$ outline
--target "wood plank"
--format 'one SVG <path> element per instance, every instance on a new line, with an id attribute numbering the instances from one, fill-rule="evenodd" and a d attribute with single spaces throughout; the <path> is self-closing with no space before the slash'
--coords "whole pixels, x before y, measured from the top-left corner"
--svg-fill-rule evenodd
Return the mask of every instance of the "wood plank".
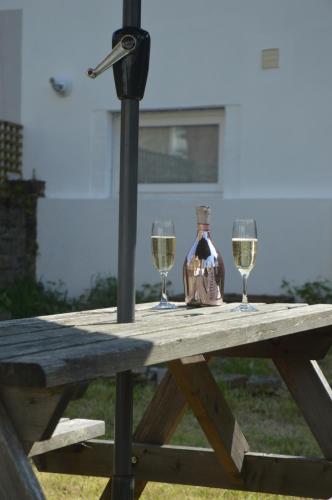
<path id="1" fill-rule="evenodd" d="M 0 321 L 0 339 L 9 335 L 17 337 L 28 333 L 37 332 L 44 330 L 53 330 L 68 327 L 83 326 L 87 324 L 95 323 L 96 324 L 108 321 L 116 321 L 116 311 L 110 311 L 106 310 L 77 312 L 73 313 L 67 313 L 60 315 L 51 315 L 43 317 L 37 317 L 22 319 Z"/>
<path id="2" fill-rule="evenodd" d="M 151 401 L 137 427 L 132 440 L 139 443 L 146 442 L 157 445 L 168 444 L 182 419 L 187 409 L 187 403 L 172 374 L 167 371 L 156 391 Z M 135 480 L 135 500 L 139 498 L 143 492 L 147 483 L 144 481 Z"/>
<path id="3" fill-rule="evenodd" d="M 289 495 L 309 498 L 329 499 L 332 495 L 332 462 L 324 460 L 302 457 L 256 453 L 251 453 L 246 457 L 244 465 L 244 473 L 246 484 L 248 484 L 250 491 L 257 491 L 265 493 L 273 493 L 283 495 Z"/>
<path id="4" fill-rule="evenodd" d="M 248 345 L 233 347 L 212 353 L 215 356 L 230 357 L 271 358 L 298 358 L 311 360 L 312 359 L 319 360 L 325 357 L 332 343 L 332 328 L 330 326 L 310 331 L 310 336 L 307 332 L 294 334 L 283 337 L 260 342 L 256 342 Z"/>
<path id="5" fill-rule="evenodd" d="M 154 481 L 158 482 L 238 490 L 316 498 L 330 498 L 332 494 L 332 462 L 321 459 L 311 459 L 303 457 L 266 454 L 247 452 L 244 457 L 243 470 L 245 481 L 243 485 L 232 483 L 229 477 L 221 467 L 214 451 L 210 449 L 173 446 L 161 446 L 133 443 L 133 453 L 137 459 L 135 467 L 135 476 L 138 481 Z M 42 471 L 76 475 L 83 475 L 101 477 L 109 477 L 109 471 L 112 470 L 113 442 L 104 440 L 93 440 L 87 443 L 48 453 L 43 456 Z"/>
<path id="6" fill-rule="evenodd" d="M 178 360 L 170 362 L 168 366 L 183 394 L 211 445 L 214 450 L 219 461 L 232 480 L 242 482 L 241 476 L 241 472 L 244 454 L 249 448 L 248 444 L 242 432 L 208 367 L 206 361 L 202 355 L 200 362 L 189 363 Z"/>
<path id="7" fill-rule="evenodd" d="M 25 347 L 27 343 L 37 343 L 46 339 L 50 340 L 64 338 L 68 341 L 68 336 L 98 333 L 101 328 L 103 335 L 108 335 L 108 339 L 117 338 L 119 334 L 123 337 L 141 333 L 169 329 L 173 322 L 179 327 L 188 325 L 191 321 L 196 324 L 213 322 L 238 317 L 237 314 L 229 311 L 232 305 L 228 305 L 213 310 L 209 308 L 189 309 L 181 308 L 160 313 L 153 311 L 145 311 L 145 315 L 137 317 L 135 324 L 117 324 L 116 315 L 102 312 L 98 314 L 94 312 L 90 315 L 86 314 L 83 318 L 79 315 L 77 321 L 73 318 L 60 320 L 55 323 L 48 319 L 34 318 L 33 327 L 29 326 L 33 319 L 26 324 L 24 320 L 14 320 L 15 328 L 0 328 L 0 338 L 1 346 L 15 346 L 13 357 L 18 354 L 16 346 L 21 345 Z M 294 309 L 285 304 L 271 304 L 258 306 L 258 311 L 254 313 L 241 313 L 241 319 L 253 315 L 257 316 L 263 313 Z M 1 359 L 9 355 L 1 350 Z M 22 325 L 17 322 L 22 321 Z"/>
<path id="8" fill-rule="evenodd" d="M 82 311 L 52 315 L 18 319 L 10 320 L 4 320 L 0 322 L 0 338 L 11 336 L 11 337 L 16 336 L 25 335 L 28 333 L 38 332 L 46 330 L 55 330 L 67 327 L 84 326 L 94 324 L 98 325 L 99 324 L 112 322 L 117 323 L 116 314 L 116 307 L 112 307 L 110 308 Z M 146 309 L 150 309 L 152 304 L 140 304 L 136 306 L 138 317 Z"/>
<path id="9" fill-rule="evenodd" d="M 40 327 L 45 328 L 45 322 L 49 323 L 49 327 L 64 326 L 74 326 L 94 323 L 96 324 L 100 322 L 109 320 L 111 317 L 116 318 L 117 307 L 109 307 L 100 309 L 88 310 L 57 314 L 9 320 L 2 320 L 0 323 L 0 337 L 5 330 L 9 329 L 8 333 L 14 334 L 22 328 L 27 332 L 35 328 L 39 329 Z M 235 304 L 225 304 L 211 311 L 211 307 L 191 308 L 187 309 L 182 301 L 177 303 L 178 308 L 176 311 L 172 310 L 171 315 L 178 314 L 185 312 L 198 315 L 216 313 L 225 310 L 230 310 Z M 136 319 L 143 317 L 155 317 L 160 315 L 160 312 L 153 311 L 152 308 L 157 302 L 135 304 Z M 273 304 L 254 304 L 261 309 L 272 310 L 274 308 L 283 307 L 292 308 L 306 306 L 306 304 L 296 303 L 277 303 Z M 169 314 L 166 310 L 163 314 Z"/>
<path id="10" fill-rule="evenodd" d="M 20 334 L 47 329 L 51 329 L 62 328 L 68 326 L 82 326 L 92 324 L 97 324 L 109 321 L 116 321 L 116 307 L 110 307 L 101 309 L 78 311 L 67 313 L 34 317 L 0 321 L 0 337 L 9 334 L 13 335 Z M 135 307 L 137 318 L 146 310 L 151 309 L 152 305 L 151 303 L 144 303 L 142 304 L 137 304 Z"/>
<path id="11" fill-rule="evenodd" d="M 0 360 L 7 359 L 13 360 L 20 357 L 24 352 L 24 356 L 58 350 L 62 348 L 66 349 L 106 340 L 109 341 L 118 339 L 120 333 L 123 338 L 143 333 L 151 328 L 150 323 L 146 323 L 140 322 L 138 325 L 118 324 L 114 318 L 112 321 L 105 319 L 99 323 L 95 321 L 93 324 L 84 324 L 84 329 L 76 327 L 61 327 L 57 324 L 50 328 L 50 322 L 44 323 L 44 329 L 41 325 L 36 331 L 22 331 L 20 335 L 5 332 L 0 339 L 1 350 L 0 351 Z M 181 322 L 173 316 L 169 317 L 169 321 L 165 323 L 165 318 L 158 316 L 154 322 L 152 331 L 156 331 L 168 329 L 171 321 L 175 322 L 178 327 L 188 324 L 188 318 L 182 318 Z M 105 324 L 104 329 L 103 333 L 98 333 L 98 328 Z M 194 318 L 198 317 L 195 313 Z"/>
<path id="12" fill-rule="evenodd" d="M 187 403 L 182 393 L 177 385 L 173 376 L 168 370 L 157 388 L 152 399 L 149 404 L 134 433 L 133 438 L 135 442 L 147 442 L 160 445 L 168 443 L 182 418 L 187 408 Z M 135 499 L 139 498 L 143 491 L 146 485 L 146 481 L 135 480 Z M 110 497 L 111 491 L 111 481 L 109 481 L 101 497 L 102 500 Z"/>
<path id="13" fill-rule="evenodd" d="M 1 349 L 0 352 L 0 359 L 12 360 L 20 358 L 23 352 L 25 357 L 29 355 L 58 350 L 79 347 L 89 344 L 107 340 L 117 340 L 120 332 L 122 337 L 133 336 L 133 326 L 123 325 L 117 325 L 115 320 L 110 321 L 105 319 L 101 324 L 107 323 L 109 331 L 101 334 L 96 331 L 98 324 L 85 324 L 85 330 L 81 330 L 77 328 L 61 328 L 56 325 L 54 326 L 59 329 L 43 330 L 41 326 L 38 331 L 26 332 L 21 335 L 5 335 L 0 340 Z M 197 318 L 197 313 L 191 313 L 182 318 L 182 323 L 174 317 L 175 313 L 169 317 L 173 322 L 175 321 L 178 328 L 189 323 L 187 317 L 188 316 Z M 159 315 L 157 317 L 159 322 L 154 322 L 154 329 L 160 330 L 161 325 L 165 330 L 165 319 Z M 285 305 L 273 304 L 265 307 L 264 310 L 281 310 L 288 307 Z M 135 334 L 139 334 L 147 330 L 150 325 L 144 324 L 139 324 Z M 209 314 L 209 321 L 214 321 L 212 317 L 215 313 Z M 169 320 L 166 324 L 166 330 L 171 325 Z M 204 308 L 205 312 L 210 308 Z M 45 328 L 49 328 L 49 322 Z M 233 312 L 230 316 L 234 316 Z M 223 315 L 223 319 L 227 318 Z M 110 332 L 114 330 L 113 334 Z"/>
<path id="14" fill-rule="evenodd" d="M 15 358 L 21 358 L 22 352 L 26 358 L 30 355 L 39 354 L 43 352 L 55 352 L 62 349 L 67 348 L 83 347 L 85 345 L 92 345 L 100 341 L 108 341 L 117 340 L 117 336 L 113 334 L 102 334 L 90 332 L 79 331 L 76 329 L 70 329 L 66 328 L 52 332 L 52 334 L 48 335 L 49 332 L 41 332 L 37 335 L 33 334 L 29 334 L 22 342 L 16 343 L 11 340 L 11 343 L 1 342 L 1 347 L 0 362 L 5 359 L 15 360 Z"/>
<path id="15" fill-rule="evenodd" d="M 318 365 L 316 361 L 311 361 L 295 359 L 291 360 L 281 359 L 273 359 L 275 364 L 305 419 L 325 457 L 332 460 L 332 390 Z"/>
<path id="16" fill-rule="evenodd" d="M 33 317 L 16 319 L 4 320 L 0 322 L 0 328 L 9 326 L 14 325 L 18 326 L 23 323 L 27 325 L 29 324 L 33 324 L 39 320 L 49 320 L 51 321 L 75 324 L 71 321 L 79 318 L 83 318 L 87 317 L 91 319 L 92 315 L 98 316 L 101 314 L 112 314 L 116 315 L 117 309 L 115 306 L 111 307 L 86 310 L 69 312 L 69 313 L 52 314 Z M 136 304 L 135 308 L 136 314 L 143 310 L 152 308 L 152 303 L 143 303 L 141 304 Z"/>
<path id="17" fill-rule="evenodd" d="M 208 306 L 196 307 L 187 307 L 184 305 L 180 305 L 177 303 L 177 309 L 173 310 L 163 311 L 162 314 L 167 318 L 186 316 L 187 318 L 201 316 L 210 317 L 221 314 L 224 316 L 226 314 L 231 315 L 229 314 L 235 315 L 230 311 L 239 303 L 224 303 L 220 306 L 214 307 Z M 255 303 L 255 307 L 259 310 L 255 314 L 263 313 L 279 310 L 290 309 L 296 307 L 304 307 L 308 304 L 282 303 L 275 303 L 271 304 L 259 303 Z M 151 308 L 140 312 L 137 317 L 138 320 L 145 319 L 153 320 L 158 317 L 160 317 L 160 312 L 156 311 Z M 242 313 L 245 315 L 249 315 L 253 313 Z"/>
<path id="18" fill-rule="evenodd" d="M 27 318 L 8 320 L 2 320 L 0 323 L 0 337 L 7 332 L 11 334 L 26 332 L 42 329 L 45 329 L 45 324 L 49 324 L 47 328 L 70 326 L 83 326 L 86 324 L 96 324 L 114 319 L 116 320 L 117 307 L 110 307 L 101 309 L 89 310 Z M 235 304 L 225 304 L 213 310 L 209 307 L 189 309 L 185 307 L 184 303 L 177 303 L 178 309 L 171 311 L 171 316 L 184 314 L 203 315 L 218 314 L 222 311 L 230 310 Z M 152 310 L 154 303 L 144 303 L 135 305 L 136 319 L 139 320 L 142 318 L 152 318 L 160 316 L 160 312 Z M 291 308 L 305 306 L 307 304 L 295 304 L 278 303 L 274 304 L 255 304 L 261 309 L 272 310 L 275 308 L 284 307 Z M 168 311 L 164 311 L 162 315 L 168 315 Z"/>
<path id="19" fill-rule="evenodd" d="M 5 410 L 0 400 L 0 469 L 1 473 L 0 490 L 0 500 L 16 499 L 25 500 L 43 500 L 45 498 L 36 478 L 35 477 L 30 464 L 26 456 L 23 448 L 17 437 L 13 426 Z"/>
<path id="20" fill-rule="evenodd" d="M 35 318 L 5 321 L 0 323 L 14 323 L 4 328 L 0 328 L 0 339 L 1 345 L 16 345 L 34 341 L 41 341 L 46 337 L 70 335 L 72 333 L 102 333 L 109 336 L 116 335 L 126 336 L 143 332 L 159 330 L 160 327 L 165 328 L 165 322 L 168 328 L 172 323 L 178 325 L 188 325 L 192 322 L 205 324 L 226 319 L 239 319 L 238 313 L 230 312 L 231 305 L 211 309 L 207 307 L 195 309 L 180 308 L 160 313 L 149 310 L 142 310 L 134 325 L 132 323 L 118 324 L 114 312 L 110 313 L 106 310 L 96 311 L 86 311 L 85 317 L 78 313 L 71 313 L 70 319 L 62 318 L 56 321 L 51 320 L 52 316 L 47 316 L 43 318 Z M 252 313 L 241 313 L 241 318 L 257 316 L 272 312 L 294 309 L 294 304 L 269 304 L 257 306 L 259 311 Z M 73 314 L 77 314 L 77 320 Z M 13 355 L 17 355 L 16 351 Z"/>
<path id="21" fill-rule="evenodd" d="M 48 351 L 46 346 L 44 351 L 26 356 L 22 355 L 12 359 L 2 360 L 0 364 L 0 380 L 8 385 L 17 383 L 33 386 L 50 386 L 91 379 L 101 376 L 108 376 L 120 371 L 167 361 L 172 359 L 199 354 L 203 351 L 208 352 L 297 333 L 310 330 L 327 326 L 332 323 L 332 305 L 315 305 L 265 313 L 244 317 L 234 313 L 227 320 L 227 313 L 218 315 L 210 321 L 205 318 L 186 318 L 181 328 L 178 321 L 172 322 L 158 320 L 158 326 L 152 321 L 148 324 L 115 325 L 120 330 L 116 331 L 117 339 L 108 340 L 107 335 L 113 331 L 114 325 L 99 325 L 98 330 L 91 332 L 91 344 Z M 127 331 L 120 328 L 125 327 Z M 130 333 L 129 337 L 124 336 Z"/>
<path id="22" fill-rule="evenodd" d="M 163 444 L 169 442 L 184 414 L 187 408 L 187 403 L 172 374 L 168 370 L 156 390 L 134 433 L 134 440 L 137 442 L 149 442 L 155 444 Z"/>
<path id="23" fill-rule="evenodd" d="M 66 387 L 57 387 L 49 389 L 31 388 L 12 386 L 0 386 L 0 397 L 13 424 L 20 439 L 25 442 L 26 450 L 29 450 L 33 442 L 50 438 L 58 422 L 71 398 L 75 393 L 76 388 L 74 385 Z"/>
<path id="24" fill-rule="evenodd" d="M 29 453 L 29 457 L 34 457 L 41 454 L 60 448 L 85 441 L 91 439 L 105 435 L 105 422 L 100 420 L 76 419 L 61 419 L 54 431 L 50 439 L 42 441 L 38 441 L 34 443 Z"/>

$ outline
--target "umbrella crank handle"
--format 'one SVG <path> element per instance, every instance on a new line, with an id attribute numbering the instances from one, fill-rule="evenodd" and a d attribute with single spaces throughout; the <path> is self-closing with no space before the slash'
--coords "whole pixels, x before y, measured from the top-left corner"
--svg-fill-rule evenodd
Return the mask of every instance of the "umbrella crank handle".
<path id="1" fill-rule="evenodd" d="M 119 42 L 113 49 L 111 53 L 106 56 L 95 68 L 89 68 L 87 71 L 87 76 L 94 79 L 117 62 L 135 50 L 137 42 L 135 37 L 126 33 Z"/>

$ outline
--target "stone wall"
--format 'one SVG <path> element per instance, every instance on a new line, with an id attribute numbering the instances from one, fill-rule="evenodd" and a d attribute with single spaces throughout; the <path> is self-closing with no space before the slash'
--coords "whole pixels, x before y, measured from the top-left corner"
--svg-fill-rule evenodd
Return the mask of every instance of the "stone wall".
<path id="1" fill-rule="evenodd" d="M 36 272 L 36 258 L 38 250 L 37 241 L 37 228 L 36 219 L 37 215 L 36 211 L 38 198 L 44 195 L 45 182 L 34 180 L 10 180 L 0 185 L 0 288 L 11 284 L 17 280 L 26 277 L 34 279 Z"/>

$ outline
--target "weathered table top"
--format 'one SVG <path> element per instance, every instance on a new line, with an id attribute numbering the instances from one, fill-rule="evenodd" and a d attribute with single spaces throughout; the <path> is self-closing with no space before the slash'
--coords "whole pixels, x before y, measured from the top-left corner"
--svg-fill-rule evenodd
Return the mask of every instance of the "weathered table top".
<path id="1" fill-rule="evenodd" d="M 233 304 L 210 308 L 186 309 L 184 305 L 175 310 L 160 312 L 153 311 L 150 304 L 138 306 L 135 323 L 119 325 L 116 321 L 116 308 L 2 322 L 0 327 L 0 469 L 2 474 L 0 484 L 0 499 L 17 498 L 28 500 L 45 498 L 38 484 L 26 455 L 53 449 L 36 460 L 42 471 L 109 477 L 112 468 L 113 442 L 97 441 L 81 446 L 79 455 L 66 444 L 84 440 L 81 428 L 75 436 L 70 429 L 64 442 L 54 431 L 69 402 L 77 397 L 85 384 L 100 376 L 107 377 L 117 372 L 160 362 L 167 362 L 168 370 L 159 385 L 134 434 L 135 443 L 144 443 L 144 452 L 138 451 L 137 444 L 132 448 L 138 459 L 135 468 L 136 483 L 135 498 L 140 496 L 148 480 L 283 494 L 329 498 L 332 491 L 332 390 L 315 360 L 323 358 L 332 343 L 332 305 L 260 304 L 256 313 L 232 313 Z M 304 417 L 322 452 L 322 457 L 315 460 L 303 457 L 257 454 L 250 452 L 248 443 L 210 370 L 208 354 L 225 356 L 265 357 L 272 359 Z M 211 445 L 212 450 L 160 446 L 169 441 L 186 410 L 188 404 Z M 115 414 L 115 427 L 129 418 L 128 406 Z M 122 449 L 131 432 L 129 426 L 125 436 L 123 431 L 114 445 Z M 110 497 L 110 481 L 101 497 Z M 209 472 L 202 472 L 201 463 L 209 463 Z"/>
<path id="2" fill-rule="evenodd" d="M 89 380 L 102 376 L 109 376 L 117 372 L 198 354 L 222 350 L 306 332 L 311 336 L 324 331 L 332 344 L 332 331 L 327 327 L 332 326 L 332 305 L 275 304 L 259 305 L 257 313 L 231 313 L 232 304 L 211 308 L 188 309 L 182 305 L 176 310 L 161 312 L 152 311 L 150 303 L 137 306 L 136 321 L 131 324 L 117 324 L 116 319 L 116 309 L 112 308 L 27 319 L 0 322 L 0 385 L 21 385 L 39 387 L 49 387 Z"/>

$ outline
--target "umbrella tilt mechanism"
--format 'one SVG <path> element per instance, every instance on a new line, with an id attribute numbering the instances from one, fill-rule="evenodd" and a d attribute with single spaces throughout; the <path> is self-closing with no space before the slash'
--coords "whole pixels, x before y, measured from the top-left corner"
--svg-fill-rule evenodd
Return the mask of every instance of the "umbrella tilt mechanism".
<path id="1" fill-rule="evenodd" d="M 112 42 L 113 50 L 94 68 L 88 68 L 87 75 L 91 78 L 95 78 L 108 69 L 113 66 L 114 77 L 117 95 L 120 100 L 128 99 L 141 100 L 143 97 L 148 73 L 150 46 L 150 37 L 148 32 L 140 28 L 132 27 L 125 27 L 118 30 L 113 33 Z"/>
<path id="2" fill-rule="evenodd" d="M 125 35 L 106 57 L 94 68 L 89 68 L 87 71 L 87 75 L 91 78 L 95 78 L 108 69 L 136 48 L 136 39 L 130 35 Z"/>

